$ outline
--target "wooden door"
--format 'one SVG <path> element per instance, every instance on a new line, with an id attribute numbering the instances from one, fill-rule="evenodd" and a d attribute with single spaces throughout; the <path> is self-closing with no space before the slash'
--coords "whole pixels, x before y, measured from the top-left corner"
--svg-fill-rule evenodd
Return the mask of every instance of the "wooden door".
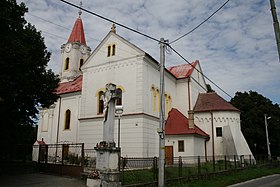
<path id="1" fill-rule="evenodd" d="M 172 165 L 173 163 L 173 146 L 165 146 L 165 163 L 168 165 Z"/>

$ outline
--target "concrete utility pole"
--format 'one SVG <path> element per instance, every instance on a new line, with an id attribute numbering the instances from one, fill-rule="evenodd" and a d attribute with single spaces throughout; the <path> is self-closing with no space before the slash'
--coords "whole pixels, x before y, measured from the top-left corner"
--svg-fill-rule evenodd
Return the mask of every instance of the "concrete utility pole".
<path id="1" fill-rule="evenodd" d="M 274 0 L 270 0 L 271 10 L 273 21 L 274 30 L 275 34 L 277 47 L 278 51 L 279 61 L 280 63 L 280 39 L 279 24 L 277 17 L 276 8 Z"/>
<path id="2" fill-rule="evenodd" d="M 267 117 L 266 113 L 265 115 L 264 113 L 265 120 L 265 124 L 266 136 L 267 145 L 268 155 L 268 159 L 271 160 L 270 144 L 269 140 L 268 131 L 268 127 L 267 129 L 268 124 L 267 123 L 267 119 L 270 119 L 272 117 Z"/>
<path id="3" fill-rule="evenodd" d="M 159 161 L 158 168 L 159 166 L 158 177 L 158 187 L 164 187 L 164 169 L 165 151 L 165 131 L 164 133 L 165 127 L 165 107 L 164 80 L 165 59 L 165 54 L 166 40 L 163 39 L 165 38 L 161 38 L 160 41 L 160 111 L 160 122 L 158 130 L 159 138 Z"/>

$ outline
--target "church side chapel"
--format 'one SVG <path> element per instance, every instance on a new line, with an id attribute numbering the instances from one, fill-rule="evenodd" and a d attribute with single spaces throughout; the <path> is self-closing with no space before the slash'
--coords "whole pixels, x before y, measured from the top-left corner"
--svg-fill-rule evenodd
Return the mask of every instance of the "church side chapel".
<path id="1" fill-rule="evenodd" d="M 84 143 L 84 149 L 93 149 L 102 139 L 104 113 L 104 99 L 105 85 L 112 82 L 122 97 L 116 100 L 116 105 L 124 108 L 121 118 L 120 137 L 121 157 L 151 157 L 158 156 L 159 138 L 157 131 L 159 124 L 159 106 L 160 99 L 159 84 L 160 80 L 159 63 L 142 49 L 131 43 L 120 35 L 114 24 L 98 46 L 87 46 L 81 14 L 79 14 L 68 40 L 61 47 L 61 56 L 60 83 L 55 93 L 60 97 L 50 108 L 40 108 L 40 118 L 38 124 L 37 139 L 47 144 L 69 144 Z M 193 156 L 234 155 L 252 155 L 240 127 L 240 111 L 222 98 L 216 93 L 207 93 L 206 84 L 204 78 L 198 71 L 202 72 L 201 63 L 197 60 L 190 65 L 184 64 L 171 67 L 165 69 L 165 94 L 166 128 L 165 133 L 166 157 Z M 114 140 L 118 140 L 118 122 L 116 117 L 115 123 Z"/>

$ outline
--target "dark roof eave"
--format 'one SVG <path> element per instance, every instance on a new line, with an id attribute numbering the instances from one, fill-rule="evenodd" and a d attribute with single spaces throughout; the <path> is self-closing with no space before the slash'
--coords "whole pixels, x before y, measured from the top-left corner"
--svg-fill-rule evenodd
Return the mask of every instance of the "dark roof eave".
<path id="1" fill-rule="evenodd" d="M 241 111 L 237 109 L 213 109 L 211 110 L 200 110 L 198 111 L 194 110 L 195 113 L 211 112 L 216 111 L 230 111 L 233 112 L 231 111 L 238 112 L 240 113 Z"/>
<path id="2" fill-rule="evenodd" d="M 72 91 L 60 93 L 56 94 L 59 96 L 66 94 L 78 92 L 81 92 L 81 90 L 76 90 L 78 91 Z"/>
<path id="3" fill-rule="evenodd" d="M 211 136 L 207 135 L 204 135 L 196 133 L 178 133 L 174 134 L 173 133 L 169 134 L 164 134 L 168 136 L 169 135 L 176 135 L 174 136 L 179 135 L 177 136 L 182 135 L 193 135 L 205 138 L 206 139 L 207 139 Z"/>

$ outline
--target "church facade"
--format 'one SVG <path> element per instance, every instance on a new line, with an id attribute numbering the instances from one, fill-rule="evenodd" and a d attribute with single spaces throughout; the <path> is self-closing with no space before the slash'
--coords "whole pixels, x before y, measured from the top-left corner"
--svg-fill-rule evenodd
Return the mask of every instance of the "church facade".
<path id="1" fill-rule="evenodd" d="M 37 140 L 43 139 L 46 144 L 59 144 L 84 143 L 86 149 L 91 149 L 102 140 L 103 124 L 103 114 L 104 104 L 102 98 L 107 83 L 113 83 L 122 94 L 122 98 L 116 101 L 116 105 L 122 105 L 124 109 L 121 119 L 120 138 L 121 155 L 131 157 L 149 157 L 158 156 L 159 150 L 159 136 L 157 132 L 159 125 L 159 104 L 160 100 L 159 85 L 160 80 L 159 63 L 147 53 L 116 33 L 116 29 L 113 25 L 110 31 L 93 51 L 87 46 L 81 17 L 79 16 L 75 23 L 69 38 L 67 42 L 61 46 L 61 66 L 60 75 L 61 81 L 56 91 L 60 98 L 51 107 L 40 109 Z M 235 108 L 215 93 L 207 93 L 206 82 L 201 74 L 202 70 L 199 61 L 194 61 L 191 65 L 186 64 L 165 68 L 165 104 L 166 126 L 165 136 L 167 152 L 174 157 L 181 156 L 240 154 L 252 155 L 240 129 L 240 111 Z M 118 139 L 118 124 L 116 119 L 114 140 Z M 205 103 L 214 102 L 211 108 L 207 108 Z M 214 105 L 217 101 L 211 97 L 218 98 L 220 105 Z"/>

